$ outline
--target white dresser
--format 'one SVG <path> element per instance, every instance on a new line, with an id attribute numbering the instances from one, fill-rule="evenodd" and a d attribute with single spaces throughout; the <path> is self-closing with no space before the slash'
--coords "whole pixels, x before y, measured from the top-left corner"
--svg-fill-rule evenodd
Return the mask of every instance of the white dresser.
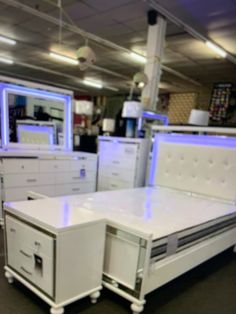
<path id="1" fill-rule="evenodd" d="M 92 303 L 95 303 L 100 294 L 102 275 L 105 238 L 105 220 L 99 216 L 83 209 L 75 208 L 67 203 L 66 198 L 54 199 L 50 198 L 36 201 L 27 201 L 12 203 L 6 203 L 5 211 L 6 259 L 5 274 L 10 284 L 16 279 L 31 290 L 51 306 L 51 314 L 62 314 L 64 311 L 64 306 L 86 296 L 90 296 Z"/>
<path id="2" fill-rule="evenodd" d="M 107 137 L 99 137 L 99 156 L 98 179 L 98 191 L 107 190 L 124 189 L 145 186 L 145 181 L 146 171 L 150 147 L 150 140 L 146 139 Z"/>
<path id="3" fill-rule="evenodd" d="M 27 192 L 32 191 L 49 196 L 55 196 L 87 193 L 96 191 L 97 165 L 97 154 L 80 153 L 72 153 L 64 154 L 58 153 L 37 155 L 26 153 L 16 156 L 5 153 L 0 154 L 0 169 L 2 202 L 25 200 L 27 199 Z M 2 205 L 0 211 L 0 218 L 2 218 Z"/>

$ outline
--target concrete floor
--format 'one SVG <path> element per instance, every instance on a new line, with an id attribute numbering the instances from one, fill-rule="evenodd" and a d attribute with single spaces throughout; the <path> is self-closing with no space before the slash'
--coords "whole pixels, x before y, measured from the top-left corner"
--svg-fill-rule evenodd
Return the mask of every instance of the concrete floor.
<path id="1" fill-rule="evenodd" d="M 236 254 L 233 254 L 231 249 L 184 275 L 152 293 L 147 296 L 147 304 L 143 313 L 156 314 L 236 314 Z M 0 232 L 0 314 L 42 314 L 49 313 L 49 307 L 27 289 L 20 284 L 16 282 L 12 285 L 9 285 L 4 277 L 3 265 L 4 267 L 3 234 L 2 229 Z M 123 314 L 130 313 L 129 308 L 130 304 L 118 296 L 104 289 L 101 297 L 97 305 L 91 305 L 88 297 L 66 307 L 65 314 L 96 314 L 100 313 L 107 314 Z"/>

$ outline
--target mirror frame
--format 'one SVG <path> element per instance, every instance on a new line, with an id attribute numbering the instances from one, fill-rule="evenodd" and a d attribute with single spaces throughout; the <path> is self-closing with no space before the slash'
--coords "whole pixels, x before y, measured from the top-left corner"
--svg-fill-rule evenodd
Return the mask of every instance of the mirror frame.
<path id="1" fill-rule="evenodd" d="M 73 92 L 61 90 L 61 93 L 58 93 L 59 89 L 43 85 L 44 89 L 42 89 L 42 85 L 38 84 L 39 88 L 35 88 L 37 85 L 33 83 L 34 89 L 28 86 L 17 85 L 10 83 L 0 82 L 0 102 L 2 114 L 2 119 L 1 123 L 2 127 L 2 149 L 16 149 L 39 150 L 72 150 L 72 106 Z M 55 100 L 60 101 L 64 103 L 64 123 L 63 127 L 64 139 L 64 145 L 37 145 L 29 144 L 13 143 L 9 141 L 9 116 L 8 97 L 9 93 L 27 96 L 28 95 L 37 96 L 42 98 Z"/>

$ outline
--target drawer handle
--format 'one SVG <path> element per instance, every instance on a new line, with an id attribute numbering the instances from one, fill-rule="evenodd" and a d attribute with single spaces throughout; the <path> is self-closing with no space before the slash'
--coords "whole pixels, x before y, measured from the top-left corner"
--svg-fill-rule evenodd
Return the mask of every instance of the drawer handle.
<path id="1" fill-rule="evenodd" d="M 73 188 L 72 191 L 80 191 L 80 188 Z"/>
<path id="2" fill-rule="evenodd" d="M 37 179 L 27 179 L 27 182 L 31 183 L 36 182 L 37 182 Z"/>
<path id="3" fill-rule="evenodd" d="M 73 177 L 74 180 L 79 180 L 81 178 L 79 177 Z"/>
<path id="4" fill-rule="evenodd" d="M 27 270 L 23 267 L 22 266 L 19 268 L 27 274 L 31 276 L 32 276 L 32 273 Z"/>
<path id="5" fill-rule="evenodd" d="M 32 258 L 32 255 L 28 254 L 22 250 L 20 250 L 20 253 L 25 256 L 29 258 Z"/>
<path id="6" fill-rule="evenodd" d="M 35 246 L 40 247 L 41 245 L 41 243 L 37 241 L 34 242 Z"/>
<path id="7" fill-rule="evenodd" d="M 112 173 L 113 176 L 118 176 L 120 174 L 116 173 Z"/>
<path id="8" fill-rule="evenodd" d="M 117 187 L 117 185 L 113 184 L 110 185 L 113 187 Z"/>
<path id="9" fill-rule="evenodd" d="M 21 167 L 23 170 L 25 168 L 23 164 Z"/>
<path id="10" fill-rule="evenodd" d="M 11 232 L 15 233 L 16 231 L 16 229 L 12 228 L 10 228 L 10 232 Z"/>
<path id="11" fill-rule="evenodd" d="M 112 161 L 113 164 L 120 164 L 120 162 L 118 161 Z"/>

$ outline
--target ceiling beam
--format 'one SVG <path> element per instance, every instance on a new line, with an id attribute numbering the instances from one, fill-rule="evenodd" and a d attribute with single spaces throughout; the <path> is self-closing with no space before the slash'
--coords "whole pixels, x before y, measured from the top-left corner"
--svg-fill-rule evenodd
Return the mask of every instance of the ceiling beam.
<path id="1" fill-rule="evenodd" d="M 212 42 L 213 43 L 217 46 L 221 48 L 227 52 L 227 54 L 226 58 L 233 63 L 236 64 L 236 57 L 235 57 L 218 44 L 203 34 L 199 32 L 192 27 L 188 24 L 184 22 L 170 12 L 158 3 L 157 1 L 153 0 L 149 0 L 149 4 L 151 5 L 153 9 L 157 10 L 159 13 L 165 17 L 171 22 L 183 29 L 189 34 L 195 38 L 205 43 L 208 41 Z"/>
<path id="2" fill-rule="evenodd" d="M 83 37 L 98 43 L 102 45 L 113 49 L 116 50 L 125 52 L 129 54 L 134 51 L 119 45 L 95 35 L 85 31 L 81 29 L 75 25 L 70 24 L 63 21 L 61 26 L 65 29 Z M 11 6 L 21 10 L 42 19 L 47 21 L 55 25 L 60 26 L 60 22 L 59 19 L 55 18 L 52 16 L 48 14 L 35 9 L 29 6 L 19 2 L 15 0 L 0 0 L 0 2 L 1 2 L 9 6 Z M 178 71 L 176 71 L 166 66 L 162 66 L 163 70 L 172 74 L 178 77 L 188 81 L 197 86 L 201 85 L 199 82 L 189 77 L 184 75 Z M 112 71 L 108 70 L 111 74 Z"/>

